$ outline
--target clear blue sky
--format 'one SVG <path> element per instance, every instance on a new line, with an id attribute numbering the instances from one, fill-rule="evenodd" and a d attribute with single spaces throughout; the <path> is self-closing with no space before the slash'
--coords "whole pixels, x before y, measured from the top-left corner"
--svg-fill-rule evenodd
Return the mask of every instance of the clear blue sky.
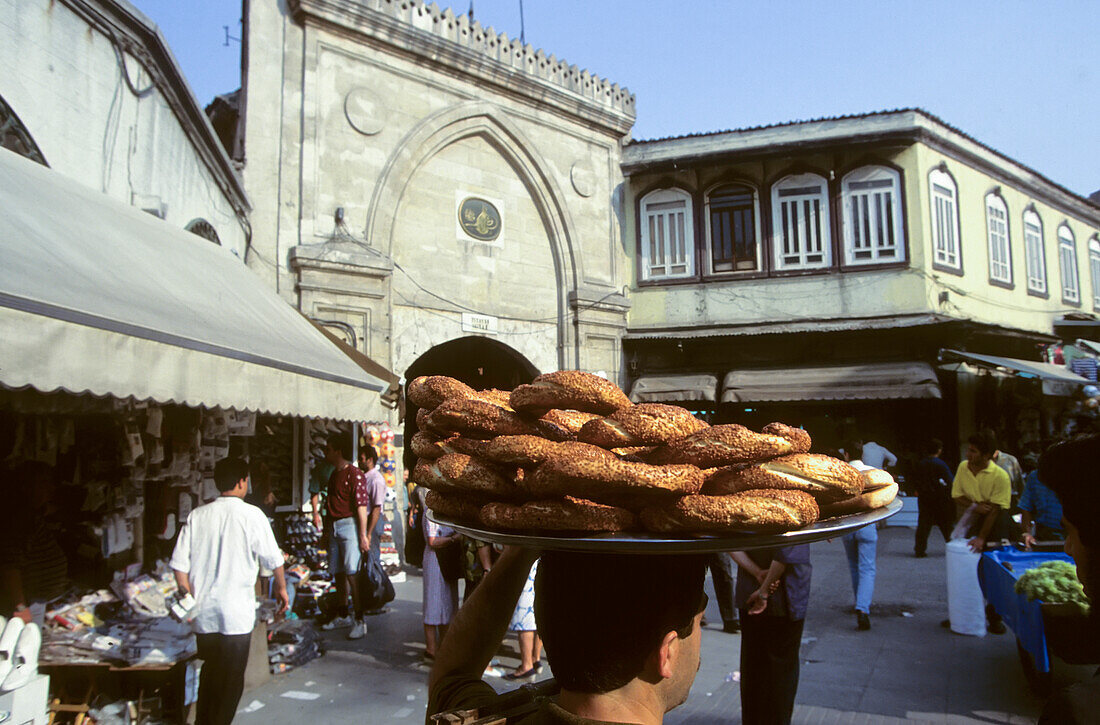
<path id="1" fill-rule="evenodd" d="M 1100 189 L 1100 3 L 1095 0 L 922 0 L 790 0 L 767 2 L 740 0 L 598 0 L 524 0 L 526 41 L 567 61 L 629 88 L 638 98 L 634 138 L 652 138 L 894 108 L 918 106 L 1076 192 L 1087 195 Z M 239 43 L 224 47 L 224 24 L 239 38 L 240 3 L 235 0 L 131 0 L 160 25 L 201 103 L 239 86 Z M 474 0 L 475 19 L 513 37 L 520 33 L 519 0 Z M 449 2 L 455 12 L 467 12 L 469 1 Z"/>

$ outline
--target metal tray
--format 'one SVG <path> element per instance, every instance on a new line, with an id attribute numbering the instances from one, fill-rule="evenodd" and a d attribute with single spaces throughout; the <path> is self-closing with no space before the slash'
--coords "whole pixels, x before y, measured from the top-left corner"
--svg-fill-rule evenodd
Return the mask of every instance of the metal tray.
<path id="1" fill-rule="evenodd" d="M 826 519 L 800 529 L 777 533 L 758 533 L 746 532 L 724 536 L 699 535 L 689 538 L 668 538 L 659 534 L 632 532 L 569 535 L 527 534 L 492 530 L 440 518 L 429 510 L 428 517 L 439 524 L 451 527 L 460 533 L 482 541 L 550 550 L 617 552 L 626 553 L 704 553 L 738 551 L 763 548 L 792 546 L 841 536 L 854 530 L 886 519 L 900 511 L 903 505 L 899 498 L 886 506 L 869 511 Z"/>

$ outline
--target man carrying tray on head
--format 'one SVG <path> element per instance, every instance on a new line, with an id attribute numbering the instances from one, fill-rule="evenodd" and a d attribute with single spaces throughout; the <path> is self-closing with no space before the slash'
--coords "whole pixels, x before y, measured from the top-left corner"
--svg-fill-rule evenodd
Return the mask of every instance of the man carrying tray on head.
<path id="1" fill-rule="evenodd" d="M 507 695 L 500 695 L 480 679 L 504 635 L 517 600 L 537 552 L 509 546 L 455 618 L 439 650 L 429 683 L 428 723 L 434 714 L 460 709 L 479 709 L 479 716 L 510 714 L 508 722 L 526 725 L 605 723 L 661 723 L 666 712 L 685 702 L 699 667 L 700 621 L 705 604 L 703 589 L 705 559 L 699 556 L 542 552 L 536 582 L 536 615 L 550 665 L 561 691 L 552 697 L 514 700 Z"/>

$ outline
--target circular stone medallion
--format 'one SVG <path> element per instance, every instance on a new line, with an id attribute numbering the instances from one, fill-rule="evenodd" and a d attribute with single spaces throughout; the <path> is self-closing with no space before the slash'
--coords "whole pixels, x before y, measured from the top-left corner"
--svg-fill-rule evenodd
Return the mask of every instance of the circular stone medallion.
<path id="1" fill-rule="evenodd" d="M 344 107 L 346 117 L 350 125 L 358 132 L 365 135 L 373 135 L 378 133 L 383 129 L 382 112 L 382 105 L 378 97 L 371 91 L 362 87 L 350 90 L 345 98 Z"/>
<path id="2" fill-rule="evenodd" d="M 570 171 L 570 176 L 572 185 L 578 195 L 586 198 L 591 196 L 594 192 L 595 180 L 595 175 L 586 161 L 578 161 L 573 164 Z"/>

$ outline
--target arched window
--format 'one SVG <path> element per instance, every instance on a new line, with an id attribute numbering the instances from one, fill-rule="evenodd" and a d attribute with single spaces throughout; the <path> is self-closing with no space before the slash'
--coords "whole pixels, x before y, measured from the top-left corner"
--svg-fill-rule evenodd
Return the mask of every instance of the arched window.
<path id="1" fill-rule="evenodd" d="M 185 229 L 196 235 L 216 244 L 221 245 L 220 239 L 214 227 L 207 221 L 201 218 L 197 218 L 186 225 Z"/>
<path id="2" fill-rule="evenodd" d="M 1100 236 L 1094 235 L 1090 240 L 1088 245 L 1089 253 L 1090 277 L 1092 291 L 1093 309 L 1100 312 Z"/>
<path id="3" fill-rule="evenodd" d="M 692 199 L 689 193 L 679 189 L 666 189 L 649 193 L 640 201 L 641 214 L 642 280 L 682 278 L 694 275 L 694 237 Z"/>
<path id="4" fill-rule="evenodd" d="M 1067 224 L 1061 224 L 1058 230 L 1059 258 L 1061 271 L 1062 293 L 1063 302 L 1069 304 L 1080 305 L 1080 295 L 1075 240 L 1074 236 Z"/>
<path id="5" fill-rule="evenodd" d="M 1027 286 L 1029 292 L 1045 297 L 1047 293 L 1047 279 L 1045 263 L 1045 245 L 1043 237 L 1043 226 L 1039 215 L 1032 209 L 1028 209 L 1023 216 L 1023 223 L 1027 272 Z"/>
<path id="6" fill-rule="evenodd" d="M 786 176 L 774 184 L 771 191 L 773 220 L 772 240 L 775 269 L 782 270 L 824 268 L 831 265 L 830 222 L 826 179 L 813 173 Z"/>
<path id="7" fill-rule="evenodd" d="M 855 170 L 844 176 L 841 187 L 842 203 L 842 218 L 845 264 L 850 265 L 885 263 L 904 261 L 904 235 L 900 203 L 900 174 L 893 169 L 882 166 L 867 166 Z"/>
<path id="8" fill-rule="evenodd" d="M 933 265 L 961 273 L 962 266 L 957 197 L 957 187 L 953 178 L 942 168 L 932 169 L 929 176 L 931 226 L 933 245 Z"/>
<path id="9" fill-rule="evenodd" d="M 990 192 L 985 198 L 989 263 L 989 278 L 992 283 L 1000 285 L 1009 286 L 1013 284 L 1007 205 L 1001 196 L 995 192 Z"/>
<path id="10" fill-rule="evenodd" d="M 742 184 L 724 184 L 710 190 L 706 198 L 706 223 L 709 273 L 752 272 L 761 270 L 760 237 L 757 191 L 752 187 Z"/>

